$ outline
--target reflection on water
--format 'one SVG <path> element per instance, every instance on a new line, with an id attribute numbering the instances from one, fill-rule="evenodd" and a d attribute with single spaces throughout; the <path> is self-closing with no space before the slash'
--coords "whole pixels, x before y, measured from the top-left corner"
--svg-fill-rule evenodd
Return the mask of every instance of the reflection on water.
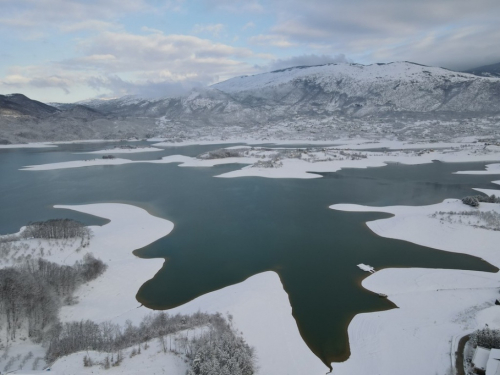
<path id="1" fill-rule="evenodd" d="M 257 273 L 269 270 L 277 271 L 289 297 L 300 332 L 311 349 L 325 362 L 344 359 L 348 356 L 347 324 L 356 313 L 393 308 L 392 303 L 358 286 L 364 275 L 355 265 L 366 262 L 378 269 L 384 267 L 432 267 L 495 271 L 493 267 L 476 258 L 433 250 L 401 241 L 382 238 L 375 235 L 366 227 L 365 222 L 389 216 L 377 213 L 348 213 L 328 209 L 329 204 L 350 203 L 384 206 L 397 204 L 416 205 L 436 203 L 446 198 L 458 198 L 472 193 L 471 187 L 495 188 L 491 176 L 452 175 L 453 171 L 464 169 L 482 169 L 486 163 L 453 164 L 437 163 L 419 166 L 391 165 L 383 168 L 353 169 L 325 175 L 322 179 L 303 180 L 250 178 L 222 179 L 212 177 L 239 168 L 236 164 L 209 168 L 182 168 L 168 164 L 135 164 L 37 172 L 17 171 L 21 166 L 100 157 L 73 153 L 111 147 L 115 144 L 86 144 L 82 145 L 66 145 L 57 149 L 19 150 L 0 150 L 0 202 L 2 209 L 0 220 L 0 233 L 14 232 L 29 221 L 65 216 L 77 219 L 89 224 L 104 224 L 104 220 L 70 211 L 52 210 L 53 204 L 78 204 L 108 202 L 134 203 L 176 223 L 171 234 L 136 252 L 143 257 L 163 257 L 168 259 L 161 271 L 139 289 L 138 299 L 147 306 L 157 309 L 166 309 L 177 306 L 205 293 L 239 282 Z M 154 159 L 173 154 L 196 155 L 219 146 L 171 147 L 162 152 L 125 155 L 121 157 L 137 160 Z"/>

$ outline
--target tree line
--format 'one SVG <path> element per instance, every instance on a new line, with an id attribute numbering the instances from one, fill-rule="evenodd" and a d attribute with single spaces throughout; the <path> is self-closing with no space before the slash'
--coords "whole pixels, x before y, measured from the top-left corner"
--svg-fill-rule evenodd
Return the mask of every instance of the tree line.
<path id="1" fill-rule="evenodd" d="M 23 238 L 53 239 L 58 239 L 81 238 L 82 241 L 90 238 L 91 233 L 90 229 L 85 226 L 80 222 L 70 219 L 50 219 L 50 220 L 34 222 L 28 224 L 22 234 Z"/>

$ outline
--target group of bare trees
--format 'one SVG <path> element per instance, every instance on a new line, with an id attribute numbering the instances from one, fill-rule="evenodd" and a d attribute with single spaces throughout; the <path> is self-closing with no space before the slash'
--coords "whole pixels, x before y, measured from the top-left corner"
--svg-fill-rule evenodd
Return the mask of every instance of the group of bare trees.
<path id="1" fill-rule="evenodd" d="M 71 219 L 51 219 L 49 220 L 29 223 L 26 227 L 22 234 L 24 238 L 53 239 L 58 239 L 81 238 L 82 240 L 86 240 L 90 238 L 91 230 L 79 222 Z"/>
<path id="2" fill-rule="evenodd" d="M 72 295 L 78 286 L 95 278 L 104 272 L 107 266 L 100 260 L 87 253 L 82 261 L 76 262 L 73 266 L 61 265 L 47 261 L 41 258 L 35 259 L 28 259 L 16 266 L 0 269 L 0 314 L 5 315 L 7 339 L 15 339 L 17 331 L 21 326 L 26 325 L 29 337 L 38 342 L 43 339 L 44 329 L 58 322 L 58 312 L 61 305 L 69 303 L 72 299 Z"/>
<path id="3" fill-rule="evenodd" d="M 132 352 L 131 356 L 140 353 L 140 345 L 157 338 L 164 352 L 170 351 L 185 355 L 192 366 L 187 375 L 251 375 L 255 373 L 255 352 L 232 328 L 230 323 L 220 314 L 197 313 L 190 315 L 170 315 L 164 312 L 147 315 L 137 327 L 129 321 L 123 326 L 109 322 L 97 324 L 89 320 L 55 325 L 49 332 L 50 342 L 45 361 L 49 363 L 60 357 L 84 350 L 90 350 L 116 354 L 115 358 L 120 358 L 124 349 L 137 345 L 139 349 Z M 172 335 L 187 330 L 204 326 L 208 328 L 197 338 L 185 338 L 181 346 L 183 351 L 179 353 L 179 346 L 172 347 Z M 90 358 L 85 356 L 84 363 L 85 367 L 92 365 Z M 109 358 L 107 363 L 102 364 L 104 368 L 109 368 Z M 113 358 L 112 365 L 116 364 Z"/>

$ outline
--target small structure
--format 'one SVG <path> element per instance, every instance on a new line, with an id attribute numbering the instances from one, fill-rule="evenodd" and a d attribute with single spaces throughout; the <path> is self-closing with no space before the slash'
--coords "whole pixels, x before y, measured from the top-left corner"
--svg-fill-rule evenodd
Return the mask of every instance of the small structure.
<path id="1" fill-rule="evenodd" d="M 485 372 L 490 353 L 490 349 L 488 349 L 478 346 L 475 351 L 472 359 L 472 363 L 475 369 L 480 371 Z"/>
<path id="2" fill-rule="evenodd" d="M 475 370 L 486 375 L 500 375 L 500 349 L 488 349 L 478 346 L 475 351 L 472 359 L 472 363 Z"/>
<path id="3" fill-rule="evenodd" d="M 374 268 L 368 265 L 366 265 L 362 263 L 357 265 L 361 270 L 368 272 L 373 273 L 375 272 Z"/>
<path id="4" fill-rule="evenodd" d="M 486 375 L 500 375 L 500 349 L 491 349 L 490 353 L 486 367 Z"/>

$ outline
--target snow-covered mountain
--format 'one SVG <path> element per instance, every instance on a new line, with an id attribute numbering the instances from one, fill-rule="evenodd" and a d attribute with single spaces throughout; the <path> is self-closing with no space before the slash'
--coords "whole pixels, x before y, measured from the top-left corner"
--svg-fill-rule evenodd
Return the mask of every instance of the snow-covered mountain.
<path id="1" fill-rule="evenodd" d="M 407 62 L 388 63 L 365 66 L 356 64 L 333 64 L 309 67 L 296 67 L 253 76 L 234 78 L 211 87 L 227 93 L 241 103 L 269 105 L 273 103 L 288 107 L 286 111 L 317 111 L 338 112 L 360 115 L 398 111 L 421 112 L 443 111 L 460 112 L 500 112 L 500 80 L 495 78 L 485 78 L 434 67 L 429 67 Z"/>
<path id="2" fill-rule="evenodd" d="M 237 126 L 239 132 L 265 127 L 274 129 L 295 127 L 298 132 L 301 126 L 314 127 L 322 122 L 326 127 L 339 122 L 368 121 L 400 121 L 411 122 L 439 120 L 476 118 L 500 115 L 500 78 L 485 77 L 407 62 L 397 62 L 386 64 L 361 65 L 357 64 L 333 64 L 295 67 L 251 76 L 238 77 L 201 89 L 195 89 L 185 96 L 154 99 L 145 99 L 133 96 L 111 99 L 98 99 L 72 104 L 53 104 L 54 113 L 42 120 L 62 130 L 66 123 L 71 123 L 81 136 L 108 137 L 134 134 L 138 136 L 159 135 L 168 132 L 178 134 L 187 132 L 196 136 L 206 133 L 207 128 L 213 133 Z"/>

